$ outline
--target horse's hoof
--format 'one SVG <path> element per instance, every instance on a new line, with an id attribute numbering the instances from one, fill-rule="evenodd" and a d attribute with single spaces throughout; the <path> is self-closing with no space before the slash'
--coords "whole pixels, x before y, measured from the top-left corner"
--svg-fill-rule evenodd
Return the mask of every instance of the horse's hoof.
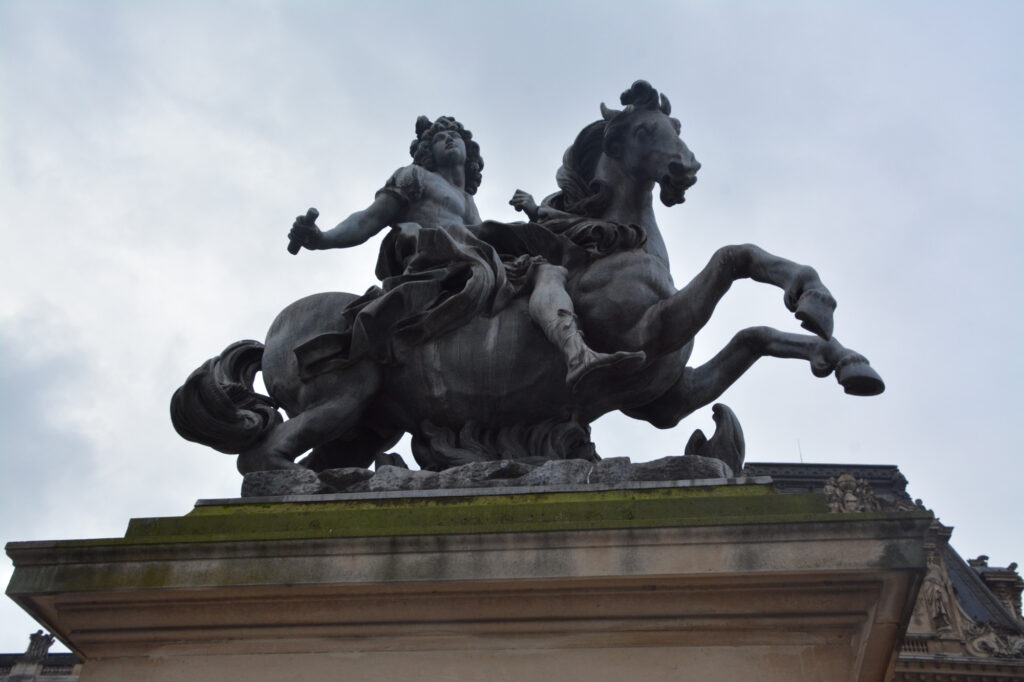
<path id="1" fill-rule="evenodd" d="M 834 327 L 833 311 L 836 307 L 836 300 L 826 292 L 815 289 L 809 289 L 802 293 L 796 305 L 795 316 L 801 323 L 802 327 L 826 340 L 831 340 Z"/>
<path id="2" fill-rule="evenodd" d="M 609 354 L 595 354 L 587 363 L 582 363 L 568 372 L 566 379 L 566 383 L 572 393 L 578 393 L 581 387 L 591 383 L 595 379 L 607 375 L 625 375 L 639 370 L 646 361 L 646 353 L 642 351 L 621 351 Z"/>
<path id="3" fill-rule="evenodd" d="M 845 393 L 858 396 L 874 396 L 882 393 L 885 388 L 884 382 L 878 373 L 871 367 L 866 359 L 857 355 L 852 355 L 839 362 L 835 371 L 837 381 L 843 386 Z"/>

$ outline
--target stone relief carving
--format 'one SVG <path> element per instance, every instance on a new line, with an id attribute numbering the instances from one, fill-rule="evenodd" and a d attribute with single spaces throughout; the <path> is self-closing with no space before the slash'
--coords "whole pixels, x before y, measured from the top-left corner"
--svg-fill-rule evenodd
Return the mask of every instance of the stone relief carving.
<path id="1" fill-rule="evenodd" d="M 934 553 L 928 559 L 928 569 L 918 599 L 931 623 L 933 630 L 938 633 L 949 632 L 954 629 L 953 614 L 953 608 L 954 599 L 949 578 L 939 560 Z"/>
<path id="2" fill-rule="evenodd" d="M 891 492 L 884 496 L 878 496 L 867 480 L 845 473 L 825 480 L 824 491 L 828 501 L 829 510 L 833 513 L 914 511 L 927 511 L 920 499 L 914 500 L 904 491 Z"/>
<path id="3" fill-rule="evenodd" d="M 881 510 L 881 506 L 867 481 L 856 478 L 849 474 L 842 474 L 837 477 L 829 478 L 825 484 L 824 489 L 830 511 L 836 513 L 875 512 Z"/>
<path id="4" fill-rule="evenodd" d="M 1012 635 L 998 632 L 991 626 L 972 622 L 966 627 L 965 638 L 966 651 L 973 656 L 985 658 L 1024 659 L 1024 637 L 1017 635 Z"/>
<path id="5" fill-rule="evenodd" d="M 934 521 L 926 538 L 927 570 L 914 610 L 908 634 L 917 642 L 939 640 L 945 643 L 939 648 L 944 652 L 950 652 L 949 646 L 960 649 L 963 654 L 979 658 L 1024 659 L 1024 635 L 975 621 L 965 610 L 958 599 L 945 559 L 946 548 L 952 529 Z M 985 557 L 968 561 L 973 569 L 987 566 Z"/>

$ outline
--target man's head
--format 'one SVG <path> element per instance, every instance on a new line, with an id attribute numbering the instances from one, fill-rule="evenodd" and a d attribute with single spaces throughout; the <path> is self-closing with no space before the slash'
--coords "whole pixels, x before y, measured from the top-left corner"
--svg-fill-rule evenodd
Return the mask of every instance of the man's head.
<path id="1" fill-rule="evenodd" d="M 472 133 L 466 129 L 452 117 L 443 116 L 432 122 L 425 116 L 420 116 L 416 123 L 416 136 L 410 147 L 410 153 L 413 158 L 413 163 L 429 170 L 436 170 L 446 159 L 450 160 L 460 156 L 464 156 L 465 172 L 465 191 L 470 194 L 474 194 L 481 183 L 483 163 L 478 144 L 472 140 Z"/>

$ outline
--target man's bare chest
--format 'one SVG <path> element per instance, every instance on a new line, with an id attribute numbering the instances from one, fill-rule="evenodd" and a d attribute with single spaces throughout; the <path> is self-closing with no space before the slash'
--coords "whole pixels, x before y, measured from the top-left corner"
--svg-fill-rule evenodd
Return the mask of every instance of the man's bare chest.
<path id="1" fill-rule="evenodd" d="M 413 220 L 426 219 L 430 222 L 450 222 L 454 221 L 460 224 L 468 224 L 476 221 L 473 200 L 465 191 L 453 186 L 442 178 L 427 176 L 423 183 L 423 191 L 420 201 L 410 208 L 409 218 Z"/>

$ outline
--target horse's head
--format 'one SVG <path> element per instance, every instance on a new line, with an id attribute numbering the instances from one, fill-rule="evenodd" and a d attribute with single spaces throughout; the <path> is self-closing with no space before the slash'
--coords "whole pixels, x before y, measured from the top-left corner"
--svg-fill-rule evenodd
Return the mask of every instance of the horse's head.
<path id="1" fill-rule="evenodd" d="M 601 112 L 605 123 L 602 147 L 605 154 L 615 160 L 626 174 L 641 182 L 657 182 L 660 186 L 660 198 L 667 207 L 683 202 L 686 190 L 695 183 L 700 164 L 680 138 L 680 122 L 670 116 L 671 107 L 667 97 L 660 95 L 647 81 L 639 80 L 620 96 L 621 103 L 626 107 L 622 110 L 612 110 L 601 104 Z"/>

